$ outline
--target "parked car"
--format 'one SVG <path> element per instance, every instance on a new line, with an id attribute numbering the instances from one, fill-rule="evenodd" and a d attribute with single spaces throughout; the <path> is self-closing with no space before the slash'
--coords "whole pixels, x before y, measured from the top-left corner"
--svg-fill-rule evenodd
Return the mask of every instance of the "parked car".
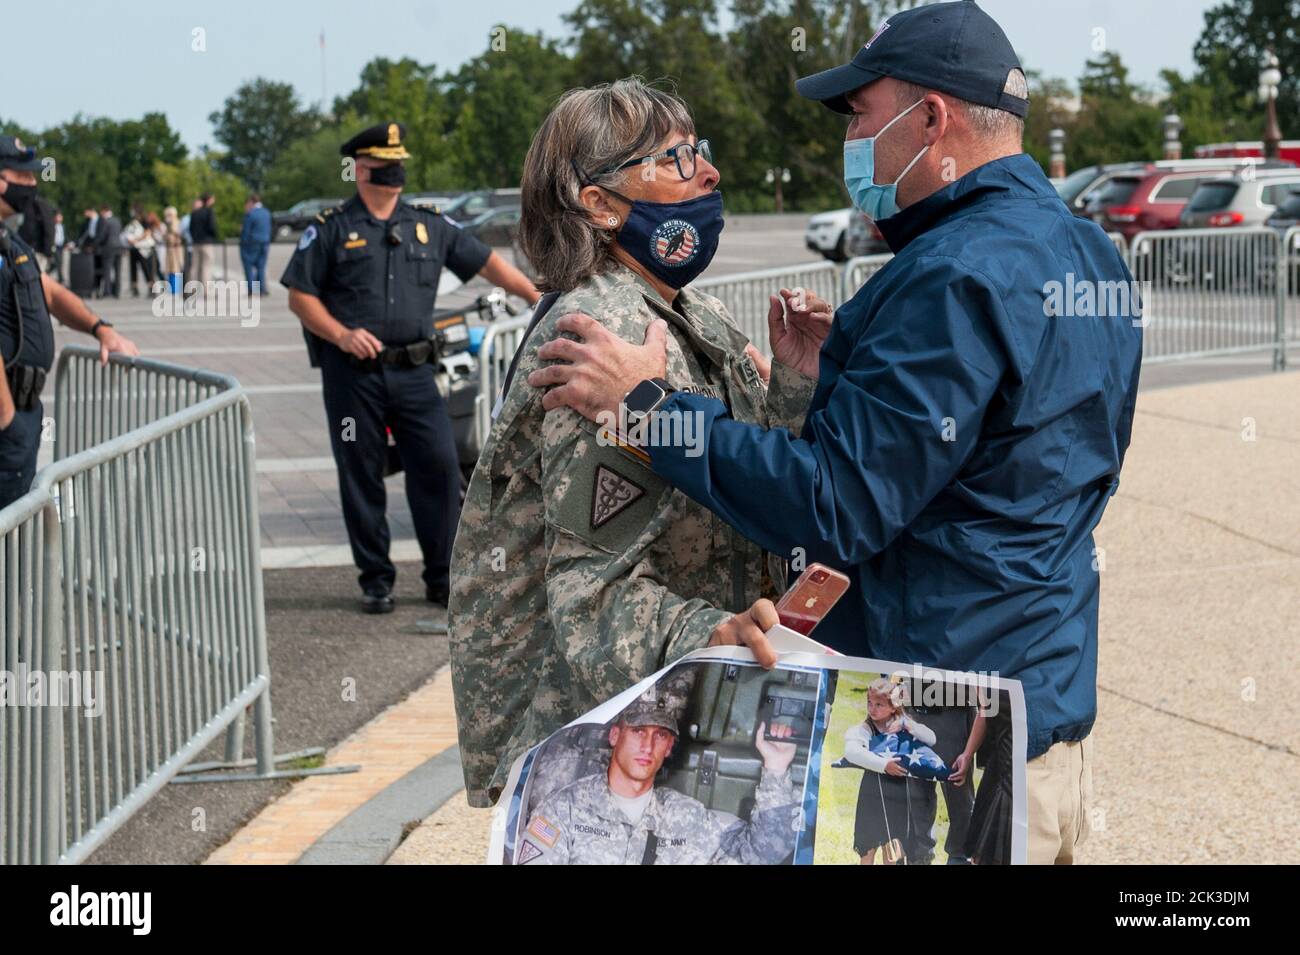
<path id="1" fill-rule="evenodd" d="M 272 214 L 273 234 L 276 239 L 287 240 L 304 230 L 322 210 L 340 205 L 346 200 L 334 198 L 315 198 L 300 201 L 285 211 Z"/>
<path id="2" fill-rule="evenodd" d="M 1120 232 L 1129 242 L 1141 231 L 1175 229 L 1184 207 L 1200 185 L 1229 170 L 1221 167 L 1196 171 L 1178 171 L 1166 169 L 1152 169 L 1118 175 L 1108 181 L 1087 204 L 1086 209 L 1090 217 L 1106 231 Z"/>
<path id="3" fill-rule="evenodd" d="M 403 193 L 401 198 L 409 204 L 417 208 L 434 209 L 441 211 L 451 204 L 463 193 L 458 191 L 450 192 L 424 192 L 411 194 Z"/>
<path id="4" fill-rule="evenodd" d="M 463 225 L 464 231 L 475 236 L 486 244 L 493 247 L 513 246 L 521 215 L 521 206 L 507 206 L 488 210 L 469 222 Z"/>
<path id="5" fill-rule="evenodd" d="M 849 225 L 846 242 L 846 251 L 848 258 L 886 253 L 890 250 L 875 222 L 863 213 L 854 210 Z"/>
<path id="6" fill-rule="evenodd" d="M 1300 227 L 1300 189 L 1288 194 L 1279 204 L 1276 210 L 1265 221 L 1265 225 L 1284 236 L 1291 228 Z M 1293 293 L 1300 288 L 1300 231 L 1292 236 L 1287 252 L 1288 284 L 1288 292 Z"/>
<path id="7" fill-rule="evenodd" d="M 1300 184 L 1300 169 L 1269 169 L 1229 173 L 1200 184 L 1180 215 L 1179 224 L 1182 228 L 1247 227 L 1262 225 Z"/>
<path id="8" fill-rule="evenodd" d="M 1208 169 L 1228 170 L 1249 164 L 1259 169 L 1279 167 L 1295 167 L 1289 160 L 1264 160 L 1247 157 L 1246 158 L 1190 159 L 1126 162 L 1082 167 L 1066 177 L 1056 187 L 1058 193 L 1074 215 L 1090 218 L 1087 206 L 1111 180 L 1119 176 L 1162 170 L 1192 172 Z"/>
<path id="9" fill-rule="evenodd" d="M 830 261 L 843 262 L 847 258 L 846 251 L 847 232 L 853 210 L 846 208 L 813 215 L 809 220 L 805 233 L 805 244 L 808 249 L 823 256 Z"/>
<path id="10" fill-rule="evenodd" d="M 491 209 L 510 206 L 519 206 L 521 201 L 521 192 L 517 187 L 504 189 L 480 190 L 465 193 L 457 197 L 441 209 L 442 213 L 459 222 L 468 223 Z"/>

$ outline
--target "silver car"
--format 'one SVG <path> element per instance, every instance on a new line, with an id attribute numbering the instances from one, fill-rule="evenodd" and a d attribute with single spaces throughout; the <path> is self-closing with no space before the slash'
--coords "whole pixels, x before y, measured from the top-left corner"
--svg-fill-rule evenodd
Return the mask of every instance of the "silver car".
<path id="1" fill-rule="evenodd" d="M 1300 190 L 1300 169 L 1261 169 L 1228 173 L 1200 184 L 1180 214 L 1179 228 L 1195 228 L 1249 227 L 1262 225 L 1295 190 Z"/>

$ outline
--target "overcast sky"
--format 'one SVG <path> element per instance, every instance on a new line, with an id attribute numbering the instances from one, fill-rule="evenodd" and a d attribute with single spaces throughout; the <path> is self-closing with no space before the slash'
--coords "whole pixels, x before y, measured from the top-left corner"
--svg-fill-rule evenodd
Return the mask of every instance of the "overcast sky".
<path id="1" fill-rule="evenodd" d="M 556 37 L 564 35 L 560 15 L 576 5 L 576 0 L 385 0 L 367 3 L 348 0 L 47 0 L 6 5 L 4 65 L 9 95 L 0 104 L 0 117 L 40 130 L 79 113 L 123 119 L 161 110 L 191 148 L 212 144 L 209 116 L 243 80 L 261 76 L 292 83 L 306 102 L 328 101 L 354 88 L 362 65 L 376 56 L 409 57 L 449 70 L 486 49 L 489 28 L 499 22 Z M 1218 0 L 983 0 L 981 5 L 1003 25 L 1026 66 L 1075 81 L 1098 40 L 1119 53 L 1138 82 L 1155 83 L 1162 68 L 1191 72 L 1191 48 L 1203 25 L 1203 12 Z M 195 29 L 202 29 L 207 51 L 193 51 Z M 325 35 L 323 79 L 320 33 Z"/>

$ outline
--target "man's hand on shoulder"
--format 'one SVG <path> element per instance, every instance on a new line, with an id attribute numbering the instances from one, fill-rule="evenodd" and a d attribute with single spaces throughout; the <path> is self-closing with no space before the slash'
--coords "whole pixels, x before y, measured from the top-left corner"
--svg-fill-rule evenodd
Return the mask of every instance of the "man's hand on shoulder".
<path id="1" fill-rule="evenodd" d="M 557 331 L 574 333 L 580 340 L 558 337 L 540 346 L 537 355 L 542 360 L 557 362 L 538 369 L 529 375 L 528 382 L 533 387 L 550 389 L 543 397 L 543 407 L 548 411 L 566 405 L 594 422 L 603 411 L 615 415 L 622 400 L 633 387 L 645 379 L 665 376 L 667 363 L 667 323 L 661 319 L 654 320 L 647 329 L 644 344 L 635 346 L 611 332 L 594 319 L 581 313 L 570 313 L 560 317 L 555 326 Z"/>

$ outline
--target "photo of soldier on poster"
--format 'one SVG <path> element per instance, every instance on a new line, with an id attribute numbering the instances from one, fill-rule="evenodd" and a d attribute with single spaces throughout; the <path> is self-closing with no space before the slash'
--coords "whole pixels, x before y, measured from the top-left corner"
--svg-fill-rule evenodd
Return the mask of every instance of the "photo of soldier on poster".
<path id="1" fill-rule="evenodd" d="M 804 823 L 803 796 L 822 672 L 779 669 L 770 671 L 739 663 L 691 663 L 670 670 L 607 723 L 577 724 L 558 732 L 540 748 L 529 775 L 523 828 L 512 861 L 522 864 L 660 864 L 705 863 L 785 864 L 793 861 Z"/>

